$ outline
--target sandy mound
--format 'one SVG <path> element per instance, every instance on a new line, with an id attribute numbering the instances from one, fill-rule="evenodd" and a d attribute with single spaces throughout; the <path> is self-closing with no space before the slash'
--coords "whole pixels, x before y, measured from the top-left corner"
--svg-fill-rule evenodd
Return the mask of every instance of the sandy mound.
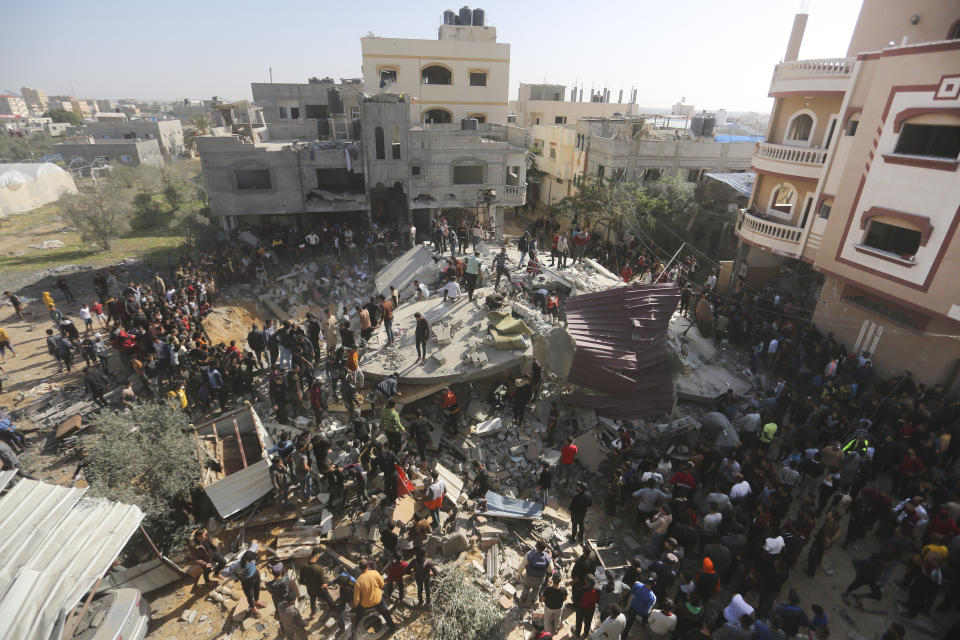
<path id="1" fill-rule="evenodd" d="M 211 314 L 204 319 L 204 327 L 213 344 L 221 342 L 229 344 L 230 340 L 236 340 L 240 346 L 244 343 L 252 325 L 256 324 L 262 328 L 263 320 L 260 312 L 255 303 L 233 299 L 224 299 L 219 302 Z"/>

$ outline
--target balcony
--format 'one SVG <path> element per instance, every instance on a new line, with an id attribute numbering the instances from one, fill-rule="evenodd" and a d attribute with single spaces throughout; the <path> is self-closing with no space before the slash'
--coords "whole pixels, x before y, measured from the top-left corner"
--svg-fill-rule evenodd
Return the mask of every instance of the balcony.
<path id="1" fill-rule="evenodd" d="M 853 66 L 857 58 L 836 58 L 801 60 L 781 63 L 775 67 L 768 95 L 774 96 L 778 94 L 793 93 L 798 95 L 825 92 L 844 93 L 848 87 Z"/>
<path id="2" fill-rule="evenodd" d="M 499 204 L 506 206 L 522 206 L 526 201 L 526 185 L 522 186 L 505 186 L 503 196 L 499 200 Z"/>
<path id="3" fill-rule="evenodd" d="M 823 149 L 791 146 L 764 142 L 757 143 L 752 164 L 756 169 L 781 174 L 786 174 L 812 180 L 818 180 L 827 157 L 827 151 Z"/>
<path id="4" fill-rule="evenodd" d="M 762 247 L 776 254 L 794 258 L 798 256 L 803 229 L 786 224 L 777 223 L 760 217 L 745 210 L 741 210 L 741 218 L 738 225 L 737 234 L 747 243 Z"/>

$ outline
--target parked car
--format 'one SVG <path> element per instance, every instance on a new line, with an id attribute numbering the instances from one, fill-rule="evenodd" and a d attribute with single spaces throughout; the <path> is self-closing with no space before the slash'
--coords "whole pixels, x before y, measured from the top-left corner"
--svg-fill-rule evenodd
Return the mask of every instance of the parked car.
<path id="1" fill-rule="evenodd" d="M 109 591 L 91 602 L 84 613 L 72 636 L 72 640 L 142 640 L 147 635 L 150 618 L 150 605 L 137 588 L 122 588 Z"/>

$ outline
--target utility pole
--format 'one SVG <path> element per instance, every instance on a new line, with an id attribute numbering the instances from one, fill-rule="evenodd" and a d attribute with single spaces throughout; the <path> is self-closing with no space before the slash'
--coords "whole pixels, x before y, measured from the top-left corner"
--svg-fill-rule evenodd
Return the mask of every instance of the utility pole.
<path id="1" fill-rule="evenodd" d="M 271 66 L 267 68 L 269 69 L 269 76 L 271 85 L 273 83 L 272 66 Z"/>

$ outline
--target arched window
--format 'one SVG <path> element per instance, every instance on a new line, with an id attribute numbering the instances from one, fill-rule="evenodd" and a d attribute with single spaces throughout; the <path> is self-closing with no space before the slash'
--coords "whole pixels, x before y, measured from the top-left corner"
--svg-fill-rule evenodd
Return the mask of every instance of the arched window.
<path id="1" fill-rule="evenodd" d="M 809 143 L 812 135 L 815 123 L 813 118 L 808 113 L 801 113 L 794 116 L 788 125 L 787 132 L 787 140 L 796 143 Z"/>
<path id="2" fill-rule="evenodd" d="M 953 23 L 948 31 L 947 40 L 956 40 L 960 39 L 960 20 Z"/>
<path id="3" fill-rule="evenodd" d="M 450 69 L 444 66 L 436 65 L 433 65 L 422 68 L 422 84 L 448 85 L 452 85 L 452 73 Z"/>
<path id="4" fill-rule="evenodd" d="M 383 128 L 378 126 L 375 130 L 375 139 L 376 159 L 381 160 L 385 159 L 385 141 Z"/>
<path id="5" fill-rule="evenodd" d="M 787 184 L 781 184 L 776 188 L 772 194 L 768 208 L 768 212 L 777 214 L 783 216 L 790 216 L 797 199 L 797 194 L 795 189 L 791 186 Z"/>
<path id="6" fill-rule="evenodd" d="M 423 117 L 425 123 L 452 123 L 452 113 L 446 109 L 438 108 L 434 108 L 424 112 Z"/>

